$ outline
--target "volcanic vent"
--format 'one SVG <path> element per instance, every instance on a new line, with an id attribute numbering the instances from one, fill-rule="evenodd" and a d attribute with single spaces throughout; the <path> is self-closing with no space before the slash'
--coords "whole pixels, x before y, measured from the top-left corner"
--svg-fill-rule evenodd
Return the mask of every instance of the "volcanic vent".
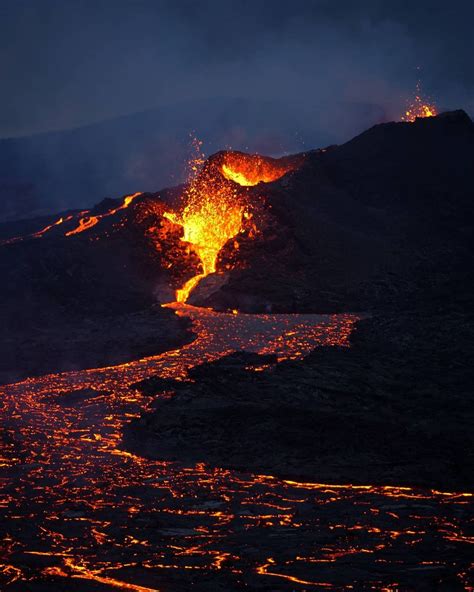
<path id="1" fill-rule="evenodd" d="M 191 162 L 191 173 L 189 183 L 182 196 L 176 211 L 166 211 L 163 216 L 173 223 L 182 227 L 183 234 L 181 240 L 188 245 L 188 250 L 196 255 L 199 260 L 198 272 L 191 276 L 176 292 L 176 302 L 185 303 L 193 290 L 205 276 L 233 267 L 231 260 L 221 261 L 221 257 L 224 247 L 229 245 L 228 254 L 239 249 L 238 236 L 252 239 L 259 231 L 258 219 L 263 215 L 264 192 L 257 186 L 276 181 L 299 165 L 303 157 L 284 157 L 279 159 L 230 151 L 222 151 L 205 160 L 200 155 Z"/>
<path id="2" fill-rule="evenodd" d="M 413 122 L 418 118 L 434 117 L 438 115 L 438 110 L 433 101 L 428 97 L 424 96 L 420 81 L 418 81 L 414 95 L 412 99 L 408 101 L 405 113 L 402 115 L 401 120 L 407 122 Z"/>

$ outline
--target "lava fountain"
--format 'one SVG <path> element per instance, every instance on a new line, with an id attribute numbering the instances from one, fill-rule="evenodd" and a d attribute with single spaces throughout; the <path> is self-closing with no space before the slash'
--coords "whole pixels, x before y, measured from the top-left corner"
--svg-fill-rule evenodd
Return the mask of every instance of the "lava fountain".
<path id="1" fill-rule="evenodd" d="M 262 182 L 267 183 L 278 179 L 294 167 L 275 159 L 235 152 L 224 152 L 205 162 L 200 154 L 191 163 L 191 179 L 182 199 L 183 207 L 177 212 L 165 212 L 164 217 L 183 228 L 183 234 L 181 238 L 199 258 L 201 265 L 201 272 L 192 277 L 180 288 L 176 291 L 176 301 L 182 303 L 187 301 L 192 291 L 204 277 L 217 271 L 217 263 L 219 254 L 228 241 L 245 231 L 248 222 L 253 216 L 246 188 Z M 233 248 L 239 248 L 236 240 Z"/>
<path id="2" fill-rule="evenodd" d="M 434 117 L 434 116 L 438 115 L 438 111 L 433 102 L 423 96 L 420 82 L 418 82 L 416 86 L 416 91 L 413 100 L 409 103 L 405 112 L 401 119 L 402 121 L 409 122 L 413 122 L 418 118 Z"/>

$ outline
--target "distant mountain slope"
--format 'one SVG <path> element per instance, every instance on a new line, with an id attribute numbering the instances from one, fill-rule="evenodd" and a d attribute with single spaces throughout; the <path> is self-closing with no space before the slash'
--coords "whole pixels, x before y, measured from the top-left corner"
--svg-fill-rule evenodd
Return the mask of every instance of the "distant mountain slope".
<path id="1" fill-rule="evenodd" d="M 374 123 L 385 119 L 381 108 L 366 104 L 334 104 L 325 108 L 310 108 L 278 101 L 249 101 L 245 99 L 214 99 L 182 103 L 117 118 L 72 130 L 40 134 L 29 137 L 0 140 L 0 221 L 32 217 L 69 209 L 89 207 L 106 197 L 114 197 L 137 191 L 146 191 L 177 184 L 183 180 L 186 162 L 190 153 L 190 133 L 204 141 L 204 150 L 208 154 L 227 147 L 273 155 L 299 151 L 315 146 L 322 146 L 337 142 Z"/>

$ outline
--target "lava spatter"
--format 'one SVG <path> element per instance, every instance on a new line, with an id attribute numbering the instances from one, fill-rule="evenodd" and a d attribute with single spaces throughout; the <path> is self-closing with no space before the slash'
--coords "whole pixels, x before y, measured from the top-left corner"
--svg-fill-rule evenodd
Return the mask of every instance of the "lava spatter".
<path id="1" fill-rule="evenodd" d="M 421 88 L 421 84 L 418 80 L 414 97 L 409 103 L 405 112 L 400 119 L 406 122 L 413 122 L 418 118 L 423 118 L 438 116 L 438 110 L 434 103 L 429 99 L 423 96 L 423 93 Z"/>
<path id="2" fill-rule="evenodd" d="M 206 161 L 200 151 L 201 143 L 196 143 L 198 154 L 191 162 L 189 183 L 182 198 L 182 206 L 176 211 L 165 212 L 164 217 L 183 228 L 182 240 L 198 255 L 201 265 L 199 273 L 191 277 L 176 293 L 176 302 L 187 302 L 191 293 L 203 278 L 217 271 L 218 256 L 228 242 L 247 229 L 249 220 L 253 217 L 252 210 L 255 205 L 249 198 L 248 187 L 277 180 L 296 166 L 296 161 L 292 163 L 283 159 L 274 159 L 257 155 L 251 155 L 238 152 L 223 152 Z"/>

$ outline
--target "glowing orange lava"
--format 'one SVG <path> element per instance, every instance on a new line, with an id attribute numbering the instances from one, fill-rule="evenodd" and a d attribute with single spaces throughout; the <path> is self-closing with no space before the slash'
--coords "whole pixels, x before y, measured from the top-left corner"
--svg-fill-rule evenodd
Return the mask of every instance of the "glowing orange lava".
<path id="1" fill-rule="evenodd" d="M 100 217 L 98 216 L 93 216 L 87 215 L 81 218 L 80 218 L 78 226 L 74 229 L 65 233 L 65 236 L 69 236 L 77 234 L 89 229 L 96 225 L 99 221 Z"/>
<path id="2" fill-rule="evenodd" d="M 203 277 L 215 272 L 217 259 L 219 252 L 229 239 L 237 235 L 240 231 L 242 226 L 243 206 L 232 201 L 233 192 L 217 187 L 213 191 L 200 193 L 191 193 L 191 199 L 180 214 L 167 213 L 163 215 L 173 222 L 182 226 L 184 233 L 181 240 L 190 244 L 201 260 L 202 272 L 188 280 L 181 289 L 177 289 L 176 298 L 177 302 L 186 302 L 190 293 Z"/>
<path id="3" fill-rule="evenodd" d="M 32 235 L 33 237 L 38 238 L 42 236 L 50 230 L 56 226 L 63 224 L 65 222 L 67 222 L 73 218 L 73 215 L 70 215 L 66 217 L 61 217 L 53 223 L 47 226 L 41 230 L 37 232 Z"/>
<path id="4" fill-rule="evenodd" d="M 283 164 L 274 159 L 264 158 L 258 155 L 249 155 L 241 153 L 226 153 L 221 170 L 225 178 L 234 182 L 242 186 L 253 186 L 262 182 L 267 183 L 275 181 L 294 168 L 288 164 Z"/>
<path id="5" fill-rule="evenodd" d="M 200 169 L 204 161 L 200 156 L 193 161 L 192 170 L 194 174 L 184 196 L 184 207 L 179 213 L 165 212 L 164 217 L 183 227 L 183 235 L 181 240 L 189 244 L 200 260 L 203 271 L 189 279 L 176 293 L 176 301 L 183 303 L 187 301 L 191 292 L 203 278 L 216 271 L 216 264 L 219 253 L 226 243 L 242 231 L 242 224 L 246 209 L 236 190 L 231 184 L 227 183 L 220 173 L 213 167 L 205 171 Z"/>
<path id="6" fill-rule="evenodd" d="M 69 236 L 77 234 L 89 229 L 96 225 L 101 219 L 109 216 L 113 215 L 119 211 L 127 208 L 137 196 L 141 195 L 141 192 L 137 192 L 131 195 L 127 195 L 121 205 L 103 214 L 100 214 L 96 216 L 92 216 L 88 214 L 80 218 L 78 226 L 74 229 L 68 232 L 66 232 L 65 236 Z"/>
<path id="7" fill-rule="evenodd" d="M 219 153 L 207 161 L 200 152 L 201 142 L 193 141 L 198 155 L 190 161 L 190 182 L 183 196 L 183 206 L 180 212 L 165 212 L 164 217 L 183 228 L 183 235 L 181 240 L 187 243 L 200 259 L 202 271 L 188 280 L 176 293 L 176 301 L 183 303 L 187 301 L 191 293 L 203 278 L 217 271 L 216 267 L 219 254 L 228 241 L 248 229 L 246 223 L 253 215 L 250 211 L 247 191 L 243 188 L 277 180 L 294 168 L 302 161 L 303 154 L 296 157 L 277 159 L 238 152 Z"/>
<path id="8" fill-rule="evenodd" d="M 73 229 L 64 234 L 68 237 L 83 232 L 95 226 L 103 218 L 113 215 L 119 211 L 127 208 L 137 196 L 141 195 L 141 191 L 126 196 L 121 205 L 106 212 L 95 216 L 91 215 L 89 210 L 84 210 L 77 214 L 71 214 L 67 216 L 59 218 L 54 222 L 34 233 L 27 235 L 18 236 L 0 241 L 0 246 L 16 243 L 27 239 L 40 238 L 56 227 L 66 223 L 78 217 L 79 218 L 78 225 Z"/>
<path id="9" fill-rule="evenodd" d="M 225 590 L 277 589 L 384 590 L 432 589 L 417 584 L 432 580 L 431 574 L 455 569 L 455 589 L 471 589 L 467 549 L 472 545 L 468 527 L 473 495 L 469 492 L 449 492 L 400 486 L 333 484 L 283 479 L 270 475 L 245 473 L 199 464 L 190 466 L 138 456 L 123 448 L 123 433 L 130 421 L 152 410 L 154 398 L 135 390 L 136 382 L 156 375 L 164 379 L 189 380 L 188 369 L 237 351 L 275 354 L 279 360 L 301 360 L 316 347 L 349 346 L 349 337 L 358 315 L 258 315 L 223 313 L 174 303 L 177 314 L 190 319 L 196 338 L 178 349 L 113 367 L 51 374 L 0 387 L 0 405 L 6 435 L 1 451 L 0 518 L 3 524 L 0 590 L 67 590 L 104 589 L 150 592 L 161 590 L 210 589 L 215 580 L 226 582 Z"/>
<path id="10" fill-rule="evenodd" d="M 407 109 L 401 119 L 402 121 L 413 122 L 418 118 L 434 117 L 434 116 L 438 115 L 438 111 L 435 105 L 422 96 L 421 84 L 418 81 L 416 88 L 415 96 L 411 103 L 408 105 Z"/>

